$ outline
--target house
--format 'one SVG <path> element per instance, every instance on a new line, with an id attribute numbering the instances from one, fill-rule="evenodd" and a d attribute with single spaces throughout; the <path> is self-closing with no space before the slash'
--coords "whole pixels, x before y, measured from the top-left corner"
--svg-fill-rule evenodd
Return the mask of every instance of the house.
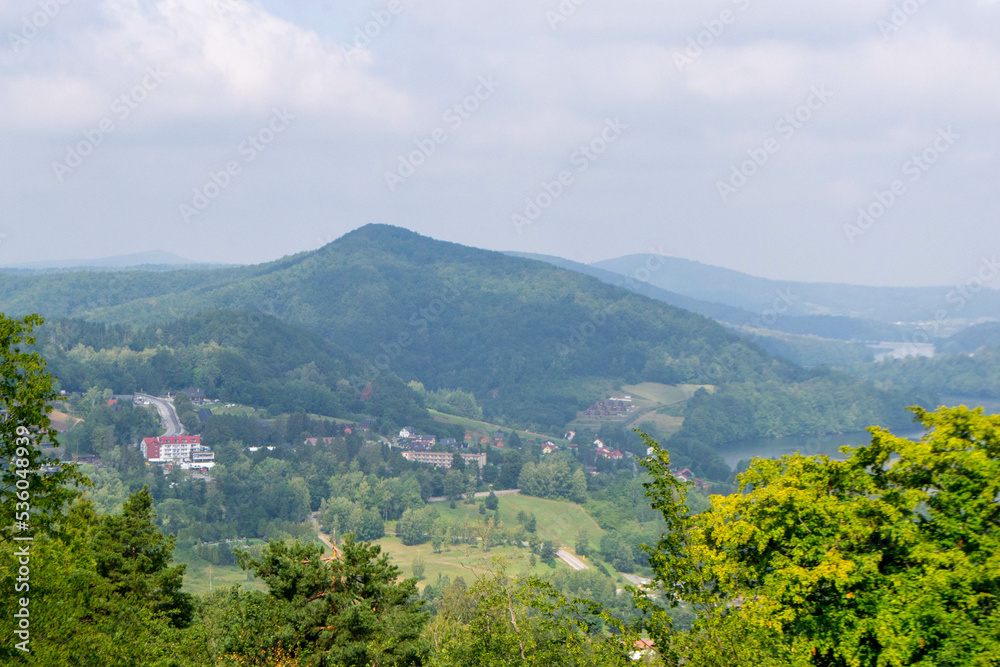
<path id="1" fill-rule="evenodd" d="M 411 450 L 401 453 L 406 460 L 433 465 L 438 467 L 451 469 L 454 454 L 450 452 L 420 452 Z M 486 466 L 486 453 L 480 454 L 457 454 L 464 459 L 466 464 L 476 463 L 481 471 Z"/>
<path id="2" fill-rule="evenodd" d="M 571 430 L 566 432 L 563 439 L 567 441 L 571 441 L 575 438 L 576 434 L 576 432 Z"/>
<path id="3" fill-rule="evenodd" d="M 404 439 L 408 439 L 414 436 L 416 432 L 414 431 L 412 427 L 403 427 L 399 433 L 399 437 Z"/>
<path id="4" fill-rule="evenodd" d="M 198 388 L 189 387 L 178 393 L 184 393 L 194 405 L 200 405 L 207 402 L 206 396 L 202 390 Z"/>
<path id="5" fill-rule="evenodd" d="M 593 444 L 599 449 L 606 447 L 602 440 L 595 438 L 593 442 Z"/>
<path id="6" fill-rule="evenodd" d="M 201 437 L 197 435 L 190 436 L 164 436 L 152 438 L 144 438 L 140 444 L 140 449 L 146 460 L 152 463 L 178 462 L 183 463 L 197 463 L 197 467 L 211 468 L 214 464 L 214 452 L 207 447 L 201 444 Z"/>
<path id="7" fill-rule="evenodd" d="M 207 408 L 201 408 L 198 412 L 198 416 L 200 421 L 204 423 L 208 421 L 213 415 L 212 411 Z"/>
<path id="8" fill-rule="evenodd" d="M 559 450 L 559 447 L 551 441 L 546 441 L 542 446 L 541 451 L 543 455 L 547 455 Z"/>
<path id="9" fill-rule="evenodd" d="M 624 458 L 624 454 L 617 448 L 613 451 L 610 450 L 601 443 L 596 450 L 596 455 L 611 460 L 620 460 Z"/>
<path id="10" fill-rule="evenodd" d="M 362 430 L 367 432 L 372 430 L 375 426 L 375 420 L 371 419 L 367 419 L 362 421 L 361 421 L 359 425 Z"/>
<path id="11" fill-rule="evenodd" d="M 458 445 L 456 438 L 445 438 L 440 441 L 440 444 L 446 447 L 456 448 Z"/>
<path id="12" fill-rule="evenodd" d="M 654 653 L 655 649 L 655 641 L 648 639 L 640 639 L 633 642 L 633 649 L 629 654 L 632 661 L 637 662 Z"/>
<path id="13" fill-rule="evenodd" d="M 437 443 L 436 436 L 430 435 L 415 435 L 410 440 L 411 449 L 415 444 L 429 449 Z"/>

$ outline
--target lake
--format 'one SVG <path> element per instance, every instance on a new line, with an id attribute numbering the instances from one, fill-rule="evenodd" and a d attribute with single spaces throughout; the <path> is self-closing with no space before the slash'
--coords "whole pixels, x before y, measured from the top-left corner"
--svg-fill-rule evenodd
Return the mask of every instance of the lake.
<path id="1" fill-rule="evenodd" d="M 740 460 L 748 460 L 755 457 L 764 458 L 776 458 L 797 452 L 804 455 L 826 455 L 837 460 L 847 459 L 838 449 L 843 446 L 862 446 L 870 444 L 871 436 L 867 431 L 857 433 L 839 434 L 819 436 L 792 436 L 774 439 L 754 439 L 730 443 L 719 446 L 719 453 L 730 467 L 734 469 Z M 942 398 L 941 402 L 948 406 L 965 405 L 971 407 L 983 406 L 988 414 L 1000 414 L 1000 401 L 970 397 L 955 396 Z M 918 440 L 926 432 L 917 425 L 894 431 L 899 436 Z"/>

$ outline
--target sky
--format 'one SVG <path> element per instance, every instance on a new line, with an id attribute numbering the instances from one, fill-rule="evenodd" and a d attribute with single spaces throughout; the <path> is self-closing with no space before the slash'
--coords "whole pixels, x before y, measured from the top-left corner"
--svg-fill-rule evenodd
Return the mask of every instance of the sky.
<path id="1" fill-rule="evenodd" d="M 395 224 L 435 238 L 483 248 L 549 254 L 585 263 L 647 251 L 691 259 L 769 278 L 879 285 L 959 285 L 981 274 L 1000 251 L 1000 3 L 983 0 L 837 0 L 821 3 L 786 0 L 505 0 L 493 4 L 458 0 L 254 0 L 0 0 L 0 264 L 108 256 L 159 249 L 203 262 L 256 263 L 321 246 L 368 222 Z"/>

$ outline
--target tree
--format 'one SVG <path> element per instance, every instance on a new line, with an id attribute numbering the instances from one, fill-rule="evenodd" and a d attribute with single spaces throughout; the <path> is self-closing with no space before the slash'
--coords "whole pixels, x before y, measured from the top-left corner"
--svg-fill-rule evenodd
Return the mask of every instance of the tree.
<path id="1" fill-rule="evenodd" d="M 240 565 L 265 582 L 271 595 L 279 604 L 281 621 L 276 638 L 308 664 L 320 667 L 383 665 L 423 665 L 430 651 L 427 642 L 421 635 L 428 618 L 417 598 L 416 579 L 397 580 L 400 573 L 378 546 L 355 542 L 350 536 L 343 542 L 341 559 L 322 559 L 323 548 L 317 544 L 270 542 L 259 558 L 253 558 L 245 550 L 236 555 Z"/>
<path id="2" fill-rule="evenodd" d="M 486 509 L 496 511 L 499 506 L 499 502 L 498 498 L 492 490 L 486 498 L 484 504 Z"/>
<path id="3" fill-rule="evenodd" d="M 35 346 L 34 329 L 45 321 L 37 315 L 30 315 L 19 320 L 0 315 L 0 411 L 7 416 L 0 420 L 0 459 L 6 464 L 0 467 L 0 516 L 4 520 L 0 532 L 0 545 L 5 549 L 16 534 L 57 531 L 63 507 L 78 495 L 76 489 L 89 483 L 76 467 L 63 465 L 60 461 L 44 456 L 37 447 L 44 442 L 58 447 L 57 434 L 48 417 L 53 404 L 63 399 L 53 388 L 53 377 L 47 372 L 45 360 L 36 351 L 23 351 L 22 346 Z"/>
<path id="4" fill-rule="evenodd" d="M 586 529 L 581 529 L 575 543 L 575 551 L 577 555 L 586 556 L 590 554 L 589 535 Z"/>
<path id="5" fill-rule="evenodd" d="M 423 580 L 426 568 L 426 564 L 423 558 L 418 555 L 414 557 L 411 567 L 412 576 L 417 580 Z"/>
<path id="6" fill-rule="evenodd" d="M 147 606 L 155 613 L 167 617 L 175 627 L 184 627 L 190 623 L 193 612 L 192 596 L 181 592 L 186 565 L 170 566 L 175 540 L 173 536 L 165 537 L 154 522 L 153 498 L 146 486 L 128 497 L 120 515 L 106 515 L 101 518 L 92 542 L 93 555 L 96 573 L 103 579 L 101 587 L 107 597 Z"/>
<path id="7" fill-rule="evenodd" d="M 518 578 L 508 575 L 503 562 L 498 560 L 495 571 L 487 572 L 468 590 L 453 586 L 446 592 L 437 616 L 429 629 L 435 640 L 435 665 L 454 667 L 472 667 L 514 665 L 530 667 L 623 667 L 634 664 L 629 655 L 630 642 L 638 637 L 621 626 L 615 628 L 624 635 L 604 633 L 604 622 L 611 622 L 599 605 L 589 601 L 565 599 L 553 586 L 534 577 Z"/>
<path id="8" fill-rule="evenodd" d="M 520 453 L 511 449 L 507 449 L 503 455 L 503 463 L 500 470 L 497 484 L 500 489 L 512 489 L 517 487 L 523 463 Z"/>
<path id="9" fill-rule="evenodd" d="M 665 612 L 640 593 L 635 602 L 651 614 L 650 630 L 671 664 L 878 665 L 988 665 L 1000 660 L 1000 439 L 1000 417 L 960 408 L 931 411 L 912 409 L 929 433 L 916 443 L 873 427 L 871 444 L 851 451 L 848 461 L 832 461 L 824 456 L 788 456 L 776 461 L 758 460 L 739 478 L 740 493 L 712 498 L 710 510 L 692 517 L 682 504 L 687 488 L 669 472 L 669 456 L 651 441 L 656 453 L 644 463 L 654 476 L 646 488 L 669 528 L 650 555 L 650 564 L 668 601 L 676 607 L 682 600 L 694 605 L 699 616 L 691 632 L 675 632 Z"/>
<path id="10" fill-rule="evenodd" d="M 508 437 L 507 442 L 507 447 L 514 450 L 518 450 L 522 448 L 522 443 L 521 439 L 519 435 L 516 431 L 511 431 Z"/>

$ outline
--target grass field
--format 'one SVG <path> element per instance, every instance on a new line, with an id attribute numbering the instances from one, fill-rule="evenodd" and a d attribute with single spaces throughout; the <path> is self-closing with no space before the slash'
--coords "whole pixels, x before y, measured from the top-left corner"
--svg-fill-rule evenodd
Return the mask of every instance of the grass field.
<path id="1" fill-rule="evenodd" d="M 581 529 L 586 529 L 593 545 L 598 544 L 604 532 L 592 517 L 580 506 L 572 503 L 541 499 L 528 496 L 514 495 L 499 497 L 499 515 L 504 524 L 510 526 L 518 525 L 516 518 L 519 511 L 535 515 L 537 522 L 537 534 L 541 540 L 551 540 L 559 547 L 563 547 L 572 552 L 577 537 Z M 461 522 L 463 517 L 468 517 L 470 523 L 483 517 L 478 514 L 478 505 L 467 505 L 459 501 L 454 509 L 449 508 L 449 503 L 436 503 L 432 505 L 449 523 Z"/>
<path id="2" fill-rule="evenodd" d="M 684 418 L 661 414 L 653 412 L 645 414 L 635 421 L 630 427 L 634 426 L 636 428 L 643 429 L 645 424 L 652 423 L 655 431 L 663 438 L 668 438 L 682 429 Z"/>
<path id="3" fill-rule="evenodd" d="M 621 387 L 622 391 L 631 395 L 635 398 L 640 398 L 657 405 L 664 406 L 685 402 L 691 398 L 698 389 L 703 387 L 710 391 L 715 389 L 708 385 L 670 385 L 648 382 L 640 384 Z"/>
<path id="4" fill-rule="evenodd" d="M 440 553 L 433 553 L 432 545 L 405 546 L 395 536 L 383 538 L 377 542 L 402 570 L 404 576 L 411 576 L 413 559 L 419 556 L 425 561 L 425 577 L 420 583 L 421 587 L 436 580 L 439 574 L 450 577 L 462 576 L 469 583 L 477 573 L 490 569 L 494 558 L 500 557 L 508 563 L 508 569 L 514 574 L 533 574 L 541 576 L 555 571 L 549 566 L 537 561 L 535 567 L 530 566 L 530 550 L 509 546 L 495 548 L 485 554 L 480 547 L 465 545 L 447 547 Z M 517 495 L 499 497 L 499 516 L 504 525 L 517 525 L 516 517 L 519 511 L 535 514 L 537 522 L 537 536 L 543 540 L 551 540 L 558 547 L 565 548 L 572 553 L 579 530 L 585 528 L 589 535 L 592 548 L 596 549 L 604 532 L 582 507 L 575 504 Z M 466 517 L 470 523 L 483 518 L 478 512 L 478 505 L 465 505 L 459 501 L 453 510 L 448 503 L 436 503 L 432 505 L 446 521 L 459 523 Z M 387 524 L 387 534 L 395 534 L 394 524 Z M 569 568 L 563 562 L 557 561 L 556 568 Z"/>
<path id="5" fill-rule="evenodd" d="M 520 430 L 512 429 L 508 427 L 504 427 L 489 423 L 443 413 L 433 410 L 427 410 L 435 420 L 444 423 L 461 425 L 468 431 L 485 435 L 492 436 L 492 433 L 499 430 L 507 434 L 512 430 L 515 430 L 522 439 L 561 439 L 563 434 L 553 435 L 549 435 Z"/>
<path id="6" fill-rule="evenodd" d="M 495 559 L 502 559 L 510 573 L 521 575 L 533 574 L 541 576 L 569 566 L 557 560 L 555 568 L 542 563 L 537 558 L 535 567 L 530 566 L 530 549 L 509 546 L 497 547 L 485 553 L 480 547 L 469 545 L 450 546 L 443 549 L 441 553 L 434 553 L 431 543 L 414 546 L 404 546 L 397 537 L 386 537 L 376 542 L 402 571 L 402 577 L 407 578 L 412 576 L 412 564 L 417 555 L 425 561 L 425 574 L 418 584 L 421 589 L 425 586 L 436 582 L 439 575 L 448 577 L 452 580 L 461 575 L 468 585 L 473 583 L 477 576 L 496 569 Z"/>
<path id="7" fill-rule="evenodd" d="M 265 591 L 266 587 L 263 583 L 257 580 L 249 580 L 245 571 L 234 565 L 230 566 L 213 565 L 195 555 L 192 550 L 182 551 L 178 549 L 175 553 L 176 562 L 186 564 L 186 568 L 182 590 L 187 593 L 199 595 L 206 595 L 212 590 L 227 588 L 237 585 L 243 588 Z"/>

